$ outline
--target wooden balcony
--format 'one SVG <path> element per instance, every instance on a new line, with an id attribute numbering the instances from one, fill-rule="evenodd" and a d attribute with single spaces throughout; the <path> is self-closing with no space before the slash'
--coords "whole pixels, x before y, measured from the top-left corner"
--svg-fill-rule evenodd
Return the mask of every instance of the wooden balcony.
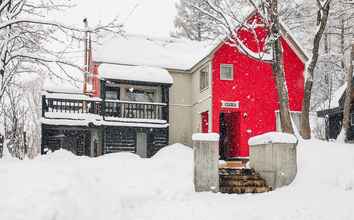
<path id="1" fill-rule="evenodd" d="M 71 115 L 76 114 L 94 114 L 100 116 L 102 116 L 104 120 L 107 118 L 134 119 L 159 120 L 163 120 L 168 121 L 168 105 L 164 103 L 155 103 L 135 102 L 116 100 L 102 100 L 93 98 L 81 99 L 73 99 L 49 98 L 43 95 L 42 100 L 42 117 L 44 118 L 48 112 L 53 113 L 59 113 L 61 114 L 66 113 Z"/>

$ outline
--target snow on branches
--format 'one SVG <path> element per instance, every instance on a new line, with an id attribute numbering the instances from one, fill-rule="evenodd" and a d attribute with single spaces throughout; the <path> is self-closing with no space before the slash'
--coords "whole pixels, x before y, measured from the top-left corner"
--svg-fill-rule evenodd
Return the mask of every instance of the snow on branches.
<path id="1" fill-rule="evenodd" d="M 243 53 L 248 56 L 258 60 L 262 60 L 268 62 L 272 62 L 273 58 L 271 47 L 270 48 L 271 43 L 274 39 L 279 37 L 279 35 L 268 35 L 266 39 L 260 39 L 256 31 L 260 27 L 268 29 L 271 29 L 271 24 L 265 15 L 265 11 L 261 11 L 259 5 L 251 1 L 233 0 L 200 0 L 200 4 L 190 3 L 190 7 L 191 7 L 207 16 L 212 20 L 217 23 L 219 28 L 226 38 L 226 42 L 231 46 L 236 48 Z M 254 39 L 259 45 L 256 51 L 250 50 L 235 30 L 240 28 L 246 30 L 253 34 Z M 248 20 L 249 16 L 252 12 L 257 12 L 260 16 L 261 22 L 255 20 L 251 22 Z M 265 47 L 263 47 L 261 42 L 265 42 Z M 203 7 L 199 6 L 203 4 Z"/>
<path id="2" fill-rule="evenodd" d="M 0 101 L 4 93 L 5 89 L 13 79 L 18 72 L 35 70 L 55 74 L 52 70 L 52 64 L 54 64 L 68 76 L 71 76 L 65 72 L 65 66 L 74 67 L 81 70 L 81 67 L 70 60 L 66 60 L 65 56 L 68 52 L 68 48 L 75 42 L 82 41 L 83 32 L 99 33 L 98 32 L 108 31 L 120 34 L 122 33 L 122 25 L 116 19 L 109 23 L 88 29 L 64 24 L 46 19 L 46 14 L 52 11 L 60 11 L 74 6 L 67 0 L 55 0 L 57 1 L 45 0 L 40 1 L 32 0 L 0 0 L 0 80 Z M 54 49 L 53 45 L 58 45 L 62 45 L 63 49 Z"/>

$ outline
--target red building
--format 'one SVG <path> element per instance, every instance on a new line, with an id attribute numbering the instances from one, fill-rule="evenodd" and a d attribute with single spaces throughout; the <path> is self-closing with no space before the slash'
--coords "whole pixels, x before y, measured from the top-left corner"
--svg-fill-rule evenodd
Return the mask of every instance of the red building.
<path id="1" fill-rule="evenodd" d="M 227 43 L 222 43 L 213 54 L 212 63 L 212 122 L 213 120 L 212 132 L 220 133 L 222 137 L 227 134 L 227 143 L 230 147 L 227 151 L 226 156 L 235 157 L 248 157 L 249 153 L 248 141 L 250 137 L 277 130 L 277 115 L 275 112 L 279 111 L 278 97 L 271 64 L 263 61 L 256 60 L 230 47 Z M 284 51 L 284 63 L 286 82 L 289 93 L 290 110 L 293 112 L 294 120 L 297 121 L 296 113 L 301 111 L 304 92 L 304 73 L 306 57 L 300 48 L 283 28 L 282 44 Z M 244 41 L 248 48 L 255 52 L 258 46 L 251 33 L 242 30 L 238 30 L 239 34 Z M 220 68 L 225 68 L 225 64 L 230 65 L 232 72 L 232 77 L 223 80 L 220 75 L 221 71 Z M 256 31 L 261 40 L 266 34 L 264 29 L 258 28 Z M 231 107 L 227 107 L 226 103 L 235 104 Z M 251 17 L 250 22 L 257 18 Z"/>
<path id="2" fill-rule="evenodd" d="M 132 35 L 121 37 L 109 36 L 99 45 L 94 46 L 89 64 L 92 75 L 87 77 L 87 95 L 99 99 L 93 112 L 104 109 L 105 114 L 91 123 L 91 130 L 99 129 L 102 134 L 98 141 L 98 152 L 115 152 L 127 149 L 133 152 L 142 152 L 151 156 L 167 143 L 160 140 L 165 139 L 171 144 L 175 143 L 192 144 L 192 133 L 213 132 L 220 134 L 220 150 L 222 159 L 239 158 L 247 158 L 249 154 L 248 141 L 250 137 L 273 131 L 279 130 L 278 98 L 271 63 L 247 56 L 224 41 L 214 42 L 195 42 L 176 38 L 161 39 Z M 299 123 L 298 117 L 301 110 L 304 91 L 304 69 L 307 58 L 300 46 L 285 27 L 281 25 L 284 67 L 290 102 L 290 108 L 295 124 Z M 253 34 L 243 29 L 235 30 L 249 50 L 255 52 L 264 47 L 264 39 L 268 32 L 260 25 L 256 26 L 257 41 Z M 63 126 L 67 129 L 74 123 L 66 118 L 59 119 L 56 114 L 55 122 L 47 118 L 44 124 L 49 131 L 54 126 Z M 261 19 L 254 12 L 245 21 L 261 23 Z M 53 100 L 44 100 L 43 104 L 50 105 Z M 130 143 L 129 148 L 124 143 Z"/>

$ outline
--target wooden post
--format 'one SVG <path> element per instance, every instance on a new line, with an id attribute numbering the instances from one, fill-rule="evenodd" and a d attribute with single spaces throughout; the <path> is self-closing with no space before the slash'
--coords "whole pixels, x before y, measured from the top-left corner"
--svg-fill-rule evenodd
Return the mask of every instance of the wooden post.
<path id="1" fill-rule="evenodd" d="M 45 114 L 47 106 L 46 105 L 46 97 L 44 94 L 42 97 L 42 118 L 45 118 Z"/>
<path id="2" fill-rule="evenodd" d="M 105 120 L 106 110 L 106 84 L 104 80 L 101 80 L 100 83 L 100 97 L 102 101 L 101 102 L 101 114 L 103 118 L 103 120 Z"/>
<path id="3" fill-rule="evenodd" d="M 219 172 L 218 168 L 219 160 L 219 134 L 194 134 L 192 138 L 193 139 L 194 161 L 194 186 L 196 192 L 219 192 Z"/>
<path id="4" fill-rule="evenodd" d="M 23 136 L 24 146 L 24 155 L 25 157 L 28 153 L 27 138 L 26 132 L 23 132 Z"/>
<path id="5" fill-rule="evenodd" d="M 4 142 L 4 135 L 3 137 L 0 133 L 0 160 L 3 156 L 3 152 Z"/>

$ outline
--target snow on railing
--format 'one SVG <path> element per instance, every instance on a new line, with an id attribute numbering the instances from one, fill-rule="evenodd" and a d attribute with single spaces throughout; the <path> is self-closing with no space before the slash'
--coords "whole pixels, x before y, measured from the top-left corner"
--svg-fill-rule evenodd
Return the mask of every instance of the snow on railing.
<path id="1" fill-rule="evenodd" d="M 95 114 L 100 115 L 104 117 L 127 118 L 132 119 L 140 119 L 167 120 L 168 114 L 168 105 L 165 103 L 132 102 L 128 101 L 112 100 L 101 100 L 101 101 L 93 99 L 85 99 L 81 100 L 75 99 L 51 98 L 44 96 L 42 98 L 42 117 L 45 118 L 47 112 L 54 113 L 83 114 Z"/>

